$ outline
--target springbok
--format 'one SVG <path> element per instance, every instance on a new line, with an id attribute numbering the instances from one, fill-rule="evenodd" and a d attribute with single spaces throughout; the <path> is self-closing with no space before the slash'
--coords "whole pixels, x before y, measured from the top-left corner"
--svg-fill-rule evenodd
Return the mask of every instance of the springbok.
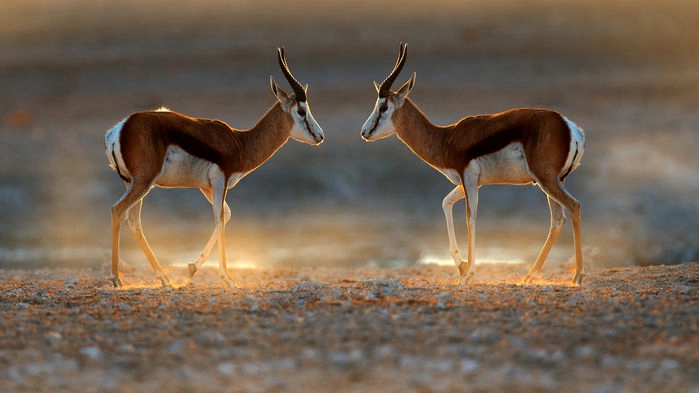
<path id="1" fill-rule="evenodd" d="M 548 236 L 534 264 L 522 281 L 529 282 L 533 274 L 539 272 L 553 244 L 566 220 L 565 209 L 571 215 L 574 232 L 575 260 L 574 284 L 580 284 L 583 276 L 583 266 L 580 221 L 580 204 L 564 187 L 565 179 L 580 163 L 585 145 L 585 136 L 583 130 L 557 112 L 551 110 L 520 108 L 494 114 L 468 116 L 449 126 L 435 126 L 408 97 L 415 84 L 415 73 L 396 92 L 389 90 L 406 62 L 407 44 L 401 43 L 398 58 L 392 71 L 380 85 L 374 82 L 378 95 L 374 109 L 362 127 L 361 136 L 367 141 L 382 139 L 395 133 L 416 155 L 444 175 L 456 186 L 443 200 L 442 206 L 445 216 L 450 245 L 450 253 L 460 273 L 457 283 L 461 282 L 474 262 L 475 228 L 479 186 L 491 184 L 510 184 L 514 185 L 535 184 L 547 195 L 551 218 Z M 454 232 L 452 206 L 462 198 L 466 198 L 468 260 L 462 260 Z"/>
<path id="2" fill-rule="evenodd" d="M 229 275 L 226 266 L 225 243 L 225 226 L 231 214 L 226 198 L 227 190 L 235 186 L 242 178 L 261 165 L 291 138 L 313 145 L 319 145 L 324 139 L 323 131 L 310 112 L 306 94 L 308 85 L 303 86 L 291 75 L 283 47 L 277 49 L 279 66 L 293 90 L 293 94 L 286 94 L 270 76 L 271 89 L 277 100 L 250 130 L 237 130 L 218 120 L 193 118 L 167 110 L 139 112 L 132 114 L 106 132 L 105 146 L 110 165 L 125 182 L 127 190 L 111 209 L 112 235 L 112 263 L 111 279 L 116 287 L 124 286 L 119 274 L 119 239 L 121 224 L 124 219 L 151 265 L 156 277 L 161 280 L 163 286 L 171 287 L 172 283 L 153 253 L 144 235 L 141 224 L 142 200 L 154 186 L 166 188 L 198 188 L 213 206 L 215 228 L 208 242 L 196 260 L 188 265 L 189 278 L 194 275 L 208 258 L 217 240 L 219 244 L 219 275 L 228 286 L 239 286 Z"/>

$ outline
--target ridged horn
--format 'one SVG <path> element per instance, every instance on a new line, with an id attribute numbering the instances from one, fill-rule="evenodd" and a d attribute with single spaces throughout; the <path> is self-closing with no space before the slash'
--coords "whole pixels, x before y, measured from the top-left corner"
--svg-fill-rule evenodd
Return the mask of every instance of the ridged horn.
<path id="1" fill-rule="evenodd" d="M 386 78 L 381 84 L 379 88 L 379 97 L 384 98 L 390 96 L 390 89 L 393 83 L 401 71 L 406 60 L 407 48 L 407 44 L 401 42 L 399 52 L 398 58 L 394 67 L 390 74 Z"/>
<path id="2" fill-rule="evenodd" d="M 281 48 L 277 48 L 278 50 L 278 58 L 281 70 L 292 88 L 295 94 L 295 98 L 299 101 L 303 102 L 307 101 L 306 92 L 304 88 L 294 77 L 291 73 L 286 60 L 284 47 L 282 46 Z"/>

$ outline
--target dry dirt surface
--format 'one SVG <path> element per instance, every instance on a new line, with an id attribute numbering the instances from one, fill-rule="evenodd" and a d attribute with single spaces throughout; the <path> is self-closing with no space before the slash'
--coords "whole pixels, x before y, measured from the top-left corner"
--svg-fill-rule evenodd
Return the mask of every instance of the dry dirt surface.
<path id="1" fill-rule="evenodd" d="M 185 269 L 170 268 L 170 275 L 181 286 L 173 290 L 156 287 L 149 272 L 126 268 L 124 290 L 113 289 L 104 270 L 0 270 L 0 382 L 3 392 L 47 391 L 86 392 L 270 392 L 293 391 L 316 392 L 421 392 L 444 391 L 493 392 L 699 392 L 699 262 L 678 265 L 591 270 L 581 287 L 571 287 L 569 265 L 547 265 L 538 281 L 523 286 L 516 282 L 526 271 L 525 265 L 482 265 L 468 284 L 454 286 L 455 268 L 432 265 L 418 265 L 399 269 L 283 268 L 232 270 L 242 287 L 230 290 L 217 280 L 215 268 L 205 269 L 190 282 L 184 282 Z"/>

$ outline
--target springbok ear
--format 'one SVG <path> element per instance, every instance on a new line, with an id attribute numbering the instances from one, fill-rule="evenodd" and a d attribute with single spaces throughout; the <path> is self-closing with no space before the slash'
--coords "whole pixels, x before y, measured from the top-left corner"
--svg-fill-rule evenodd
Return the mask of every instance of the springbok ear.
<path id="1" fill-rule="evenodd" d="M 289 98 L 288 94 L 277 85 L 273 78 L 274 77 L 270 77 L 270 85 L 273 92 L 279 102 L 284 105 L 288 105 L 289 99 Z"/>
<path id="2" fill-rule="evenodd" d="M 377 92 L 378 93 L 380 89 L 380 88 L 379 84 L 375 81 L 373 81 L 374 86 Z"/>
<path id="3" fill-rule="evenodd" d="M 413 73 L 413 74 L 409 80 L 395 93 L 397 99 L 401 100 L 401 101 L 405 99 L 414 87 L 416 77 L 416 73 Z"/>

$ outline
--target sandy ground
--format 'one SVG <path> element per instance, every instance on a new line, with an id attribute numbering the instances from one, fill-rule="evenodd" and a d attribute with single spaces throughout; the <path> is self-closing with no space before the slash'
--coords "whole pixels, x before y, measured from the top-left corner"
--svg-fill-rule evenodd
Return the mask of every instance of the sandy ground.
<path id="1" fill-rule="evenodd" d="M 469 283 L 454 287 L 455 268 L 427 265 L 398 269 L 289 268 L 233 270 L 243 288 L 229 289 L 219 282 L 213 268 L 205 269 L 188 284 L 184 282 L 185 269 L 169 271 L 175 281 L 184 286 L 174 289 L 155 288 L 149 272 L 126 269 L 127 289 L 113 290 L 104 270 L 0 270 L 0 380 L 4 392 L 40 391 L 127 392 L 158 391 L 183 392 L 379 391 L 394 392 L 466 391 L 471 392 L 699 392 L 699 263 L 677 265 L 592 270 L 581 287 L 571 287 L 569 265 L 548 265 L 538 281 L 528 286 L 515 283 L 527 271 L 524 265 L 482 265 Z"/>
<path id="2" fill-rule="evenodd" d="M 485 1 L 356 0 L 349 9 L 343 2 L 303 0 L 288 4 L 255 0 L 120 0 L 77 0 L 48 3 L 42 0 L 7 0 L 0 3 L 0 187 L 0 267 L 94 267 L 110 247 L 109 208 L 125 190 L 118 176 L 108 167 L 103 147 L 105 131 L 130 113 L 165 106 L 192 116 L 218 118 L 237 128 L 249 128 L 274 101 L 269 85 L 270 74 L 283 83 L 274 48 L 284 44 L 293 73 L 309 87 L 309 103 L 327 138 L 317 149 L 291 141 L 227 195 L 234 215 L 228 228 L 232 258 L 263 267 L 287 264 L 326 266 L 410 265 L 426 256 L 449 260 L 441 201 L 453 187 L 444 177 L 419 160 L 395 137 L 368 145 L 358 133 L 376 101 L 372 80 L 382 80 L 393 65 L 400 40 L 409 43 L 409 58 L 397 86 L 416 71 L 418 80 L 410 96 L 436 124 L 450 124 L 467 115 L 496 112 L 516 107 L 543 107 L 560 111 L 586 130 L 587 146 L 581 167 L 568 177 L 566 185 L 583 206 L 583 244 L 597 253 L 599 267 L 680 263 L 699 260 L 699 154 L 699 52 L 699 3 L 692 0 L 640 1 L 577 0 Z M 534 187 L 491 186 L 480 189 L 477 249 L 480 260 L 529 262 L 537 256 L 550 222 L 545 195 Z M 144 229 L 163 264 L 179 263 L 197 255 L 213 228 L 211 208 L 197 190 L 154 190 L 144 202 Z M 563 261 L 572 254 L 572 233 L 568 224 L 551 253 L 551 260 Z M 134 265 L 143 255 L 126 232 L 122 252 Z M 458 239 L 465 241 L 465 209 L 462 201 L 454 207 Z"/>

